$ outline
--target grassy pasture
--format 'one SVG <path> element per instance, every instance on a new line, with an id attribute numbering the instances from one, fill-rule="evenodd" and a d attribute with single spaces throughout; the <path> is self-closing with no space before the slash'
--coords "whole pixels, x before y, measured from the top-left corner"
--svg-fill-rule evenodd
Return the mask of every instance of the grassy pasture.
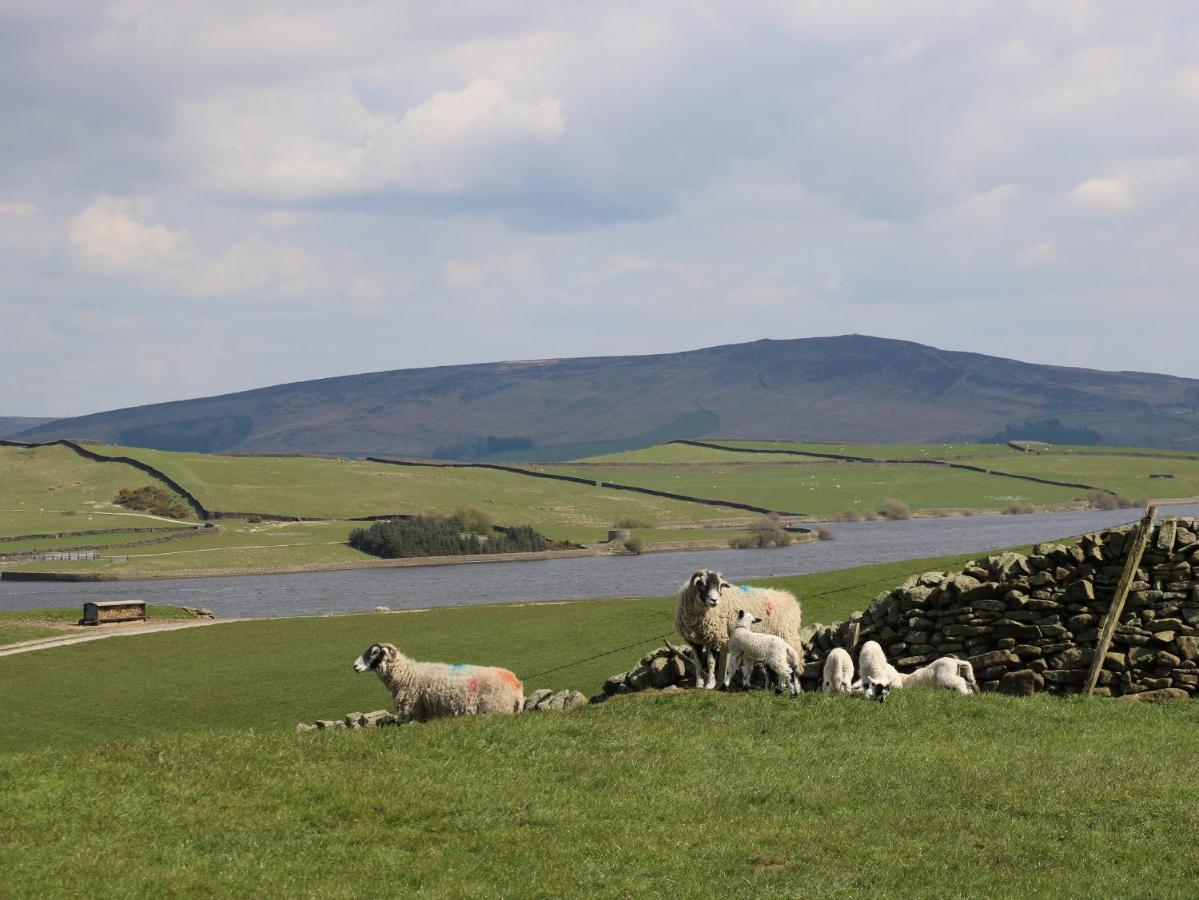
<path id="1" fill-rule="evenodd" d="M 61 537 L 56 537 L 14 541 L 10 540 L 0 541 L 0 556 L 11 553 L 41 550 L 67 550 L 80 547 L 95 547 L 167 537 L 172 533 L 167 531 L 155 532 L 140 532 L 133 530 L 108 534 L 65 534 Z"/>
<path id="2" fill-rule="evenodd" d="M 814 453 L 837 454 L 881 460 L 890 459 L 932 459 L 950 461 L 965 461 L 983 458 L 1005 458 L 1022 453 L 1004 444 L 933 444 L 923 445 L 901 444 L 861 444 L 826 442 L 752 441 L 722 440 L 716 439 L 712 442 L 737 448 L 788 450 Z"/>
<path id="3" fill-rule="evenodd" d="M 570 687 L 594 694 L 608 674 L 626 668 L 644 652 L 661 644 L 660 635 L 673 635 L 674 597 L 433 609 L 428 611 L 294 618 L 223 624 L 177 632 L 126 637 L 0 659 L 0 717 L 23 722 L 22 729 L 0 729 L 0 752 L 35 748 L 45 741 L 84 744 L 100 739 L 202 728 L 290 727 L 299 721 L 385 705 L 386 696 L 374 678 L 354 677 L 348 662 L 373 641 L 390 640 L 417 657 L 457 661 L 478 660 L 509 667 L 521 677 L 571 664 L 526 686 Z M 803 602 L 807 622 L 834 621 L 866 606 L 874 595 L 914 571 L 959 566 L 970 557 L 956 556 L 752 582 L 782 586 L 795 591 Z M 63 704 L 73 710 L 67 719 L 38 719 L 37 710 Z M 627 650 L 579 664 L 577 660 L 632 643 Z M 316 690 L 295 691 L 296 681 L 319 686 Z M 87 694 L 89 703 L 79 705 L 71 699 Z M 127 688 L 131 683 L 140 687 L 132 696 Z M 65 622 L 78 610 L 64 610 Z M 98 682 L 97 671 L 111 676 Z"/>
<path id="4" fill-rule="evenodd" d="M 416 655 L 507 664 L 534 686 L 577 687 L 592 693 L 606 674 L 626 667 L 656 641 L 637 642 L 669 630 L 672 598 L 653 598 L 238 623 L 104 641 L 0 659 L 0 717 L 17 726 L 0 730 L 0 864 L 8 884 L 29 895 L 263 894 L 346 895 L 371 891 L 404 896 L 798 896 L 1189 896 L 1199 869 L 1190 761 L 1199 749 L 1199 706 L 978 697 L 914 690 L 896 693 L 885 705 L 807 695 L 794 702 L 759 693 L 629 697 L 567 713 L 452 721 L 367 732 L 295 735 L 294 722 L 387 705 L 376 678 L 351 672 L 350 661 L 370 641 L 391 638 Z M 785 580 L 808 598 L 806 619 L 835 618 L 909 572 L 954 566 L 956 558 L 908 562 Z M 626 644 L 634 647 L 539 678 L 528 673 Z"/>
<path id="5" fill-rule="evenodd" d="M 155 516 L 132 513 L 114 505 L 112 501 L 121 487 L 137 487 L 151 480 L 145 473 L 124 464 L 93 462 L 62 446 L 38 447 L 29 449 L 0 446 L 0 534 L 9 535 L 85 530 L 99 528 L 139 527 L 165 524 L 164 520 Z"/>
<path id="6" fill-rule="evenodd" d="M 1105 456 L 1094 453 L 1077 454 L 1043 453 L 1034 455 L 1025 455 L 1004 463 L 1003 470 L 1020 474 L 1028 474 L 1055 480 L 1079 480 L 1104 487 L 1126 496 L 1157 498 L 1199 496 L 1199 460 L 1175 458 L 1153 458 L 1124 455 Z M 1153 479 L 1148 476 L 1154 473 L 1166 473 L 1174 475 L 1173 479 Z"/>
<path id="7" fill-rule="evenodd" d="M 753 463 L 625 465 L 618 466 L 554 467 L 557 471 L 701 497 L 729 499 L 780 510 L 824 516 L 847 509 L 878 509 L 886 498 L 898 497 L 915 509 L 945 507 L 1002 508 L 1014 503 L 1048 505 L 1068 503 L 1085 493 L 1079 490 L 940 467 L 822 463 L 763 464 L 759 456 Z"/>
<path id="8" fill-rule="evenodd" d="M 127 455 L 150 463 L 188 487 L 209 509 L 335 518 L 394 513 L 417 514 L 448 514 L 462 506 L 480 508 L 501 524 L 531 524 L 547 532 L 555 526 L 603 529 L 622 516 L 636 516 L 654 523 L 703 521 L 722 517 L 722 510 L 698 504 L 597 490 L 587 486 L 482 469 L 448 469 L 317 458 L 224 456 L 97 446 L 98 452 Z"/>
<path id="9" fill-rule="evenodd" d="M 80 607 L 53 609 L 38 609 L 14 611 L 0 611 L 0 646 L 70 632 L 79 620 L 81 611 Z M 147 605 L 147 615 L 151 620 L 172 619 L 189 619 L 194 617 L 176 607 Z"/>

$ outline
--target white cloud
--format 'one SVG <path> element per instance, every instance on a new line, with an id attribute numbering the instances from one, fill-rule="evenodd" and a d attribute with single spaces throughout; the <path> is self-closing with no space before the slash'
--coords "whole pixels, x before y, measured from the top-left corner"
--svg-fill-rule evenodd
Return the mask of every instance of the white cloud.
<path id="1" fill-rule="evenodd" d="M 160 224 L 149 224 L 143 221 L 152 214 L 152 202 L 145 199 L 119 199 L 103 194 L 98 196 L 84 209 L 69 221 L 68 238 L 75 257 L 82 266 L 91 271 L 112 275 L 154 271 L 164 265 L 180 262 L 185 255 L 188 242 L 186 229 L 173 229 Z"/>
<path id="2" fill-rule="evenodd" d="M 529 144 L 554 142 L 567 128 L 560 100 L 549 98 L 527 101 L 513 98 L 503 85 L 488 79 L 475 79 L 459 91 L 441 91 L 400 114 L 369 108 L 350 87 L 320 89 L 312 94 L 289 89 L 233 92 L 181 107 L 175 142 L 181 154 L 191 159 L 204 183 L 220 191 L 293 200 L 391 190 L 420 195 L 456 195 L 472 189 L 515 190 L 526 162 L 520 150 Z"/>
<path id="3" fill-rule="evenodd" d="M 1056 257 L 1057 251 L 1055 243 L 1047 240 L 1025 248 L 1019 251 L 1015 257 L 1016 264 L 1022 267 L 1029 268 L 1043 265 L 1051 261 Z"/>
<path id="4" fill-rule="evenodd" d="M 353 278 L 347 287 L 346 293 L 350 301 L 350 307 L 353 311 L 362 315 L 373 316 L 380 314 L 383 310 L 383 303 L 384 293 L 377 279 L 369 275 L 360 275 Z"/>
<path id="5" fill-rule="evenodd" d="M 35 214 L 38 208 L 35 204 L 18 202 L 0 202 L 0 216 L 29 217 Z"/>
<path id="6" fill-rule="evenodd" d="M 1134 198 L 1128 181 L 1122 177 L 1092 178 L 1077 186 L 1070 194 L 1071 200 L 1082 207 L 1103 211 L 1123 211 L 1133 206 Z"/>
<path id="7" fill-rule="evenodd" d="M 179 286 L 181 290 L 196 296 L 244 296 L 260 300 L 280 296 L 310 294 L 324 281 L 312 256 L 301 247 L 252 235 L 196 268 L 188 284 Z"/>
<path id="8" fill-rule="evenodd" d="M 477 262 L 466 260 L 448 260 L 442 268 L 442 280 L 445 287 L 453 291 L 464 291 L 474 288 L 480 281 L 482 277 L 482 269 Z"/>

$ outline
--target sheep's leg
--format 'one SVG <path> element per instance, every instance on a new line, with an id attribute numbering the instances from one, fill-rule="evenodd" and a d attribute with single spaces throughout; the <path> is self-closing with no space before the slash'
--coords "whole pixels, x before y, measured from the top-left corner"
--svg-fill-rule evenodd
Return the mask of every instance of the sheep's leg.
<path id="1" fill-rule="evenodd" d="M 410 698 L 396 698 L 395 703 L 397 724 L 405 724 L 411 721 L 413 716 L 413 704 Z"/>
<path id="2" fill-rule="evenodd" d="M 726 657 L 722 683 L 725 690 L 730 687 L 732 675 L 740 661 L 739 656 L 735 651 L 730 650 Z"/>
<path id="3" fill-rule="evenodd" d="M 694 662 L 695 688 L 704 688 L 703 672 L 706 664 L 708 652 L 706 648 L 699 644 L 689 642 Z"/>
<path id="4" fill-rule="evenodd" d="M 720 653 L 718 649 L 709 648 L 708 653 L 706 677 L 704 686 L 707 690 L 716 688 L 718 665 Z"/>

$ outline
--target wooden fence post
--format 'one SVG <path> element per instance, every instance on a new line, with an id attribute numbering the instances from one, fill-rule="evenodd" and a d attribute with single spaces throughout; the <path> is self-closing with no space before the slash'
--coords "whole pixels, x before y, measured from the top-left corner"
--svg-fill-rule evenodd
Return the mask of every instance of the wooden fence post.
<path id="1" fill-rule="evenodd" d="M 1106 654 L 1119 621 L 1132 583 L 1140 564 L 1157 511 L 1157 507 L 1151 504 L 1146 507 L 1144 515 L 1134 531 L 1131 545 L 1128 546 L 1125 566 L 1098 636 L 1093 658 L 1083 690 L 1083 695 L 1092 695 L 1105 661 Z"/>

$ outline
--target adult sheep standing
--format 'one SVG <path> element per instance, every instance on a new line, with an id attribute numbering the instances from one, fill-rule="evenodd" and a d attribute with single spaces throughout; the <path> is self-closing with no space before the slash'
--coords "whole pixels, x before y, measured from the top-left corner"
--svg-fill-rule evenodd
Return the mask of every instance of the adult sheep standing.
<path id="1" fill-rule="evenodd" d="M 804 655 L 799 633 L 801 625 L 801 608 L 795 597 L 785 590 L 734 586 L 724 579 L 720 571 L 705 570 L 695 572 L 680 589 L 675 619 L 675 629 L 690 645 L 695 661 L 696 687 L 715 689 L 719 655 L 727 652 L 728 641 L 740 609 L 746 609 L 762 620 L 757 631 L 779 636 L 795 649 L 802 669 Z"/>
<path id="2" fill-rule="evenodd" d="M 373 670 L 391 692 L 399 721 L 425 721 L 440 717 L 496 713 L 517 713 L 523 709 L 523 685 L 510 670 L 497 667 L 431 662 L 418 662 L 407 657 L 391 643 L 372 644 L 352 665 L 356 672 Z"/>

